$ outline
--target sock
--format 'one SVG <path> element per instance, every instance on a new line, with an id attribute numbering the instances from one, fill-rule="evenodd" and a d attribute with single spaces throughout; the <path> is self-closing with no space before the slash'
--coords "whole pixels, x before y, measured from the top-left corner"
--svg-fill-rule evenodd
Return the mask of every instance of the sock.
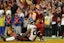
<path id="1" fill-rule="evenodd" d="M 42 34 L 40 34 L 40 39 L 42 39 Z"/>
<path id="2" fill-rule="evenodd" d="M 5 41 L 10 41 L 15 40 L 15 37 L 10 37 L 5 39 L 7 40 Z"/>

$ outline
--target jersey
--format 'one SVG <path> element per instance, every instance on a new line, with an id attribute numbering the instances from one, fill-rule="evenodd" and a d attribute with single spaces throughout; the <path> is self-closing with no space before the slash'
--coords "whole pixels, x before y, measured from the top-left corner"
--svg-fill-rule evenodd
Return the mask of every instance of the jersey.
<path id="1" fill-rule="evenodd" d="M 64 18 L 62 18 L 61 21 L 61 25 L 64 25 Z"/>
<path id="2" fill-rule="evenodd" d="M 11 26 L 12 25 L 11 20 L 12 22 L 12 18 L 10 18 L 6 17 L 6 23 L 7 27 L 9 24 Z"/>
<path id="3" fill-rule="evenodd" d="M 0 17 L 0 26 L 5 26 L 5 17 Z"/>
<path id="4" fill-rule="evenodd" d="M 51 17 L 47 16 L 46 15 L 45 19 L 44 23 L 45 21 L 45 25 L 50 25 L 50 18 Z"/>
<path id="5" fill-rule="evenodd" d="M 17 15 L 16 14 L 13 20 L 14 25 L 17 26 L 21 26 L 22 18 L 21 18 Z"/>
<path id="6" fill-rule="evenodd" d="M 34 25 L 28 25 L 27 30 L 30 29 L 31 29 L 31 34 L 29 38 L 32 42 L 36 37 L 36 26 Z"/>

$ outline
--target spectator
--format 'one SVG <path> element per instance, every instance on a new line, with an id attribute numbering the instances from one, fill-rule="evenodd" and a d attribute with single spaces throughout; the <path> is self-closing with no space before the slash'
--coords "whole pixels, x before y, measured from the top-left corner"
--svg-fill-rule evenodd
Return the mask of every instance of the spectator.
<path id="1" fill-rule="evenodd" d="M 8 14 L 11 15 L 12 14 L 11 9 L 11 7 L 8 7 L 6 13 L 7 16 Z"/>
<path id="2" fill-rule="evenodd" d="M 45 27 L 45 36 L 49 36 L 50 32 L 51 32 L 50 29 L 51 18 L 50 18 L 49 14 L 47 14 L 44 19 Z"/>
<path id="3" fill-rule="evenodd" d="M 19 6 L 16 12 L 18 15 L 19 16 L 23 18 L 24 18 L 24 14 L 21 8 Z"/>
<path id="4" fill-rule="evenodd" d="M 0 35 L 4 36 L 5 34 L 4 35 L 5 31 L 5 17 L 2 13 L 0 16 L 0 21 L 1 19 L 0 24 Z"/>
<path id="5" fill-rule="evenodd" d="M 4 21 L 6 21 L 5 25 L 6 27 L 5 32 L 5 36 L 10 35 L 11 31 L 12 33 L 12 27 L 11 29 L 12 25 L 12 19 L 11 14 L 7 14 L 6 16 L 6 20 Z"/>
<path id="6" fill-rule="evenodd" d="M 64 31 L 64 14 L 62 15 L 61 24 L 61 31 L 62 39 L 63 37 L 64 33 L 63 35 Z"/>
<path id="7" fill-rule="evenodd" d="M 3 14 L 4 14 L 4 9 L 2 4 L 0 7 L 0 15 Z"/>
<path id="8" fill-rule="evenodd" d="M 16 2 L 12 1 L 11 9 L 12 13 L 12 17 L 14 18 L 14 14 L 15 14 L 18 7 L 16 4 Z"/>
<path id="9" fill-rule="evenodd" d="M 12 25 L 13 23 L 12 28 L 14 28 L 14 31 L 17 33 L 15 34 L 20 34 L 22 29 L 21 28 L 21 22 L 22 24 L 21 20 L 22 21 L 21 17 L 20 17 L 16 14 L 13 20 L 13 21 Z"/>

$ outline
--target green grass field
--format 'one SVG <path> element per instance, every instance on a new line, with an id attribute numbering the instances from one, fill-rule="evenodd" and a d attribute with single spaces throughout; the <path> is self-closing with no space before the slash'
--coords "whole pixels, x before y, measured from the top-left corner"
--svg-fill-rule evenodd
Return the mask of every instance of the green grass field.
<path id="1" fill-rule="evenodd" d="M 42 41 L 42 42 L 37 40 L 36 38 L 36 40 L 32 42 L 28 41 L 29 42 L 23 41 L 11 41 L 5 42 L 1 40 L 3 39 L 0 39 L 0 43 L 64 43 L 64 39 L 58 38 L 57 36 L 57 38 L 45 37 L 43 38 L 47 41 Z"/>

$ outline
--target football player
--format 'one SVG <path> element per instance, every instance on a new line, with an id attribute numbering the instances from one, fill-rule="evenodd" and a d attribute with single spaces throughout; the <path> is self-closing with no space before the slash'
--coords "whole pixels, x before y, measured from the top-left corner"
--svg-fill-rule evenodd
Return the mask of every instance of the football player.
<path id="1" fill-rule="evenodd" d="M 18 35 L 14 32 L 11 33 L 11 37 L 7 38 L 6 38 L 2 36 L 3 40 L 6 41 L 11 41 L 17 39 L 17 40 L 26 41 L 34 41 L 36 38 L 36 27 L 33 22 L 29 22 L 28 26 L 27 27 L 27 31 L 24 33 L 20 33 L 22 34 Z"/>

